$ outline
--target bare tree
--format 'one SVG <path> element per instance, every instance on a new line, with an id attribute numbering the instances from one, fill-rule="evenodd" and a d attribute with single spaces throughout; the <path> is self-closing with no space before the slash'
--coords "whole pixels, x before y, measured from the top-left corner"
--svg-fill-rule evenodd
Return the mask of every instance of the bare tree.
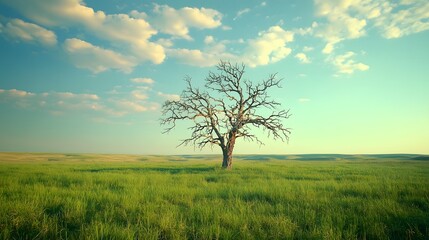
<path id="1" fill-rule="evenodd" d="M 201 149 L 208 145 L 219 145 L 223 154 L 222 168 L 232 169 L 232 155 L 237 137 L 263 144 L 257 136 L 251 133 L 251 127 L 262 128 L 271 137 L 284 141 L 289 139 L 290 129 L 283 125 L 282 120 L 289 118 L 289 110 L 275 111 L 280 103 L 272 100 L 268 94 L 268 90 L 273 87 L 280 87 L 281 79 L 277 79 L 276 73 L 259 83 L 255 84 L 247 80 L 243 80 L 243 75 L 245 71 L 245 65 L 232 64 L 228 62 L 221 61 L 217 66 L 217 72 L 210 72 L 205 81 L 206 92 L 194 87 L 189 76 L 185 78 L 187 85 L 178 101 L 166 101 L 163 106 L 161 124 L 167 126 L 164 133 L 169 132 L 174 129 L 178 120 L 188 120 L 194 122 L 190 128 L 191 136 L 183 141 L 178 145 L 193 145 Z M 270 114 L 264 114 L 260 112 L 270 112 Z"/>

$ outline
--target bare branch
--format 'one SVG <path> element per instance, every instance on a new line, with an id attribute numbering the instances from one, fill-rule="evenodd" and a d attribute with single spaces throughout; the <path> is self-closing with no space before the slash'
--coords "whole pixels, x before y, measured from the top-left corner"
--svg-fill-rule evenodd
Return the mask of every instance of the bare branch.
<path id="1" fill-rule="evenodd" d="M 268 132 L 268 136 L 272 136 L 275 139 L 280 139 L 283 141 L 287 141 L 289 140 L 289 136 L 291 133 L 290 128 L 287 128 L 283 126 L 282 119 L 288 119 L 290 116 L 289 111 L 283 110 L 282 110 L 278 112 L 273 112 L 272 114 L 267 117 L 263 117 L 255 114 L 252 118 L 250 118 L 243 123 L 243 125 L 250 124 L 258 128 L 262 128 L 266 131 Z"/>
<path id="2" fill-rule="evenodd" d="M 199 148 L 203 148 L 208 145 L 220 145 L 225 156 L 232 153 L 236 138 L 241 138 L 263 144 L 259 137 L 252 133 L 252 128 L 261 128 L 270 137 L 284 141 L 288 141 L 291 130 L 283 125 L 283 121 L 291 117 L 288 110 L 276 110 L 281 104 L 271 99 L 268 93 L 271 88 L 280 88 L 281 79 L 277 79 L 277 74 L 272 74 L 266 79 L 259 83 L 255 83 L 242 79 L 245 72 L 245 65 L 232 64 L 228 62 L 221 61 L 217 66 L 217 72 L 210 72 L 205 80 L 206 92 L 192 86 L 191 77 L 185 77 L 186 87 L 178 101 L 166 101 L 163 106 L 161 124 L 166 126 L 164 133 L 169 132 L 176 127 L 176 122 L 181 120 L 192 121 L 193 125 L 189 128 L 191 136 L 181 141 L 180 145 L 193 145 Z M 270 115 L 265 115 L 259 112 L 266 112 L 267 109 L 272 111 Z"/>

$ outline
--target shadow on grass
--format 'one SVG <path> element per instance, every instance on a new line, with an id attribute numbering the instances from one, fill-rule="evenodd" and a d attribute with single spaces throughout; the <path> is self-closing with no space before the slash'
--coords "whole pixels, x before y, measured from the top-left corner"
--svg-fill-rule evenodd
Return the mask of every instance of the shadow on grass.
<path id="1" fill-rule="evenodd" d="M 213 172 L 217 169 L 214 167 L 184 167 L 180 168 L 168 167 L 147 167 L 143 168 L 137 167 L 114 167 L 110 168 L 100 168 L 82 169 L 78 169 L 74 171 L 83 172 L 95 172 L 93 173 L 102 172 L 154 172 L 158 172 L 172 174 L 195 174 L 202 173 Z"/>

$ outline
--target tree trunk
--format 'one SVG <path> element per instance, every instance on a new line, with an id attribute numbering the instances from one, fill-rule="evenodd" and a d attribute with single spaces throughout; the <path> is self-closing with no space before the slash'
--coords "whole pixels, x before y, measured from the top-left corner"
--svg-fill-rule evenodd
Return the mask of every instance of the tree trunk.
<path id="1" fill-rule="evenodd" d="M 233 169 L 232 168 L 232 152 L 227 150 L 223 150 L 223 157 L 222 168 L 229 170 Z"/>
<path id="2" fill-rule="evenodd" d="M 234 133 L 230 133 L 229 135 L 229 139 L 227 144 L 226 147 L 222 148 L 223 156 L 222 168 L 229 170 L 233 169 L 232 168 L 232 155 L 236 139 L 236 134 Z"/>

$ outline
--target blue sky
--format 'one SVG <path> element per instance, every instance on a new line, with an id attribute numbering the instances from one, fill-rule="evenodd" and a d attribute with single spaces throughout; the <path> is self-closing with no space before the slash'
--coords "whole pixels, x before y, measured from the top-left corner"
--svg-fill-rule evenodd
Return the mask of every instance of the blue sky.
<path id="1" fill-rule="evenodd" d="M 263 137 L 264 146 L 238 140 L 235 153 L 278 154 L 313 153 L 429 153 L 429 2 L 418 0 L 389 0 L 239 1 L 109 1 L 53 0 L 46 1 L 26 0 L 0 0 L 0 151 L 116 153 L 161 154 L 220 153 L 218 148 L 193 151 L 192 147 L 175 148 L 179 141 L 189 136 L 185 123 L 167 135 L 163 135 L 159 123 L 161 105 L 164 101 L 178 98 L 185 85 L 183 79 L 188 74 L 197 86 L 220 59 L 246 64 L 246 79 L 257 82 L 274 72 L 284 79 L 281 89 L 272 90 L 271 95 L 293 114 L 284 124 L 293 130 L 288 144 Z"/>

